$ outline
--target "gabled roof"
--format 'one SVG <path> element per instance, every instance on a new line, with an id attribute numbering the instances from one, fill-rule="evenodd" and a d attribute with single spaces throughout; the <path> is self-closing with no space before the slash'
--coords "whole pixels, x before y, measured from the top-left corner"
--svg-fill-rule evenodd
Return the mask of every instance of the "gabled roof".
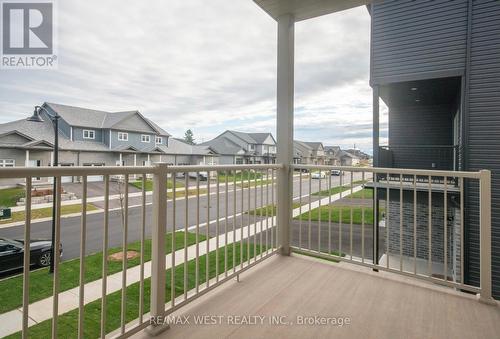
<path id="1" fill-rule="evenodd" d="M 195 155 L 216 155 L 218 152 L 211 147 L 207 145 L 191 145 L 182 140 L 183 139 L 171 138 L 168 147 L 163 145 L 157 147 L 161 147 L 162 150 L 169 154 Z"/>
<path id="2" fill-rule="evenodd" d="M 69 125 L 76 126 L 94 128 L 98 128 L 111 129 L 119 123 L 134 115 L 137 115 L 158 134 L 164 136 L 169 136 L 171 135 L 150 120 L 146 118 L 138 111 L 110 112 L 89 109 L 85 108 L 45 102 L 42 106 L 50 108 L 53 111 L 58 113 Z"/>
<path id="3" fill-rule="evenodd" d="M 316 151 L 320 148 L 323 148 L 324 150 L 323 144 L 320 142 L 303 142 L 306 144 L 312 148 L 312 149 Z"/>
<path id="4" fill-rule="evenodd" d="M 14 134 L 18 135 L 25 138 L 30 141 L 34 140 L 33 138 L 17 130 L 11 130 L 6 132 L 0 133 L 0 138 L 3 137 L 8 136 Z"/>
<path id="5" fill-rule="evenodd" d="M 209 141 L 205 142 L 200 145 L 204 146 L 208 146 L 212 149 L 219 154 L 228 155 L 232 155 L 237 154 L 242 151 L 245 152 L 239 145 L 227 138 L 219 136 Z"/>
<path id="6" fill-rule="evenodd" d="M 268 137 L 271 137 L 273 140 L 275 144 L 276 142 L 276 141 L 272 135 L 271 133 L 249 133 L 250 137 L 255 140 L 257 144 L 263 144 Z"/>

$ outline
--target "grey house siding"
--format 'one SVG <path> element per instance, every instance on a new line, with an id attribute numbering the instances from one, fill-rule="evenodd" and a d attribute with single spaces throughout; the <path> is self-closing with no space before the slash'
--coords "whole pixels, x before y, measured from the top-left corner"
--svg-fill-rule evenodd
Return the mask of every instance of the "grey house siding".
<path id="1" fill-rule="evenodd" d="M 467 29 L 467 0 L 421 0 L 417 1 L 409 0 L 395 0 L 378 3 L 373 6 L 372 15 L 373 22 L 372 45 L 372 80 L 375 84 L 382 78 L 416 73 L 463 69 L 465 65 Z"/>
<path id="2" fill-rule="evenodd" d="M 146 133 L 134 132 L 124 131 L 122 132 L 128 133 L 128 141 L 122 141 L 118 140 L 118 133 L 122 131 L 111 130 L 111 147 L 114 148 L 118 146 L 132 146 L 140 150 L 148 146 L 154 145 L 154 141 L 155 135 L 151 133 Z M 146 143 L 141 141 L 141 135 L 143 134 L 150 135 L 150 142 Z"/>
<path id="3" fill-rule="evenodd" d="M 434 163 L 436 169 L 453 169 L 453 150 L 445 148 L 427 147 L 424 146 L 449 145 L 453 145 L 453 117 L 455 112 L 454 108 L 447 105 L 436 105 L 430 106 L 417 105 L 413 106 L 407 106 L 391 107 L 389 110 L 389 127 L 388 131 L 389 141 L 389 146 L 396 146 L 391 148 L 392 156 L 392 165 L 401 168 L 407 168 L 430 169 Z M 417 145 L 423 147 L 415 148 L 410 148 L 400 147 L 403 145 Z"/>
<path id="4" fill-rule="evenodd" d="M 468 170 L 490 169 L 492 173 L 492 261 L 493 293 L 496 298 L 500 298 L 500 94 L 500 2 L 493 0 L 480 0 L 472 2 L 472 18 L 470 64 L 468 115 L 466 122 L 468 132 L 467 137 L 466 166 Z M 469 199 L 470 212 L 468 216 L 468 241 L 471 245 L 468 254 L 468 274 L 471 283 L 479 283 L 479 228 L 477 208 L 478 202 L 475 198 L 478 193 L 478 185 L 469 185 Z"/>
<path id="5" fill-rule="evenodd" d="M 107 132 L 101 129 L 88 128 L 78 127 L 73 127 L 73 140 L 76 141 L 94 142 L 98 142 L 100 143 L 104 142 L 104 134 Z M 93 130 L 95 133 L 95 138 L 93 139 L 84 139 L 83 136 L 83 131 L 85 130 Z"/>
<path id="6" fill-rule="evenodd" d="M 463 137 L 464 151 L 463 166 L 465 170 L 475 171 L 488 168 L 492 173 L 492 266 L 493 294 L 496 299 L 500 298 L 500 139 L 500 39 L 500 2 L 495 0 L 422 0 L 418 1 L 404 0 L 378 2 L 372 6 L 373 29 L 372 34 L 372 58 L 371 76 L 372 84 L 397 81 L 402 78 L 410 80 L 442 76 L 451 71 L 463 72 L 465 76 L 463 123 Z M 465 264 L 464 271 L 468 283 L 479 285 L 479 216 L 478 185 L 469 183 L 466 188 L 466 208 L 465 219 L 466 233 Z M 389 132 L 395 126 L 390 123 Z M 420 122 L 424 123 L 426 119 L 422 118 Z M 424 127 L 418 130 L 425 131 Z"/>

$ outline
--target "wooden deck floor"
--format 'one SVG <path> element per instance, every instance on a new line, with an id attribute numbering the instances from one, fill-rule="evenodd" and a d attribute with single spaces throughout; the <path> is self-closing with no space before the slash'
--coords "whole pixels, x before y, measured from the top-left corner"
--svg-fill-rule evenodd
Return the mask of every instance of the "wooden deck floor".
<path id="1" fill-rule="evenodd" d="M 358 338 L 500 338 L 500 307 L 481 304 L 472 296 L 444 288 L 382 272 L 377 273 L 348 264 L 335 264 L 295 255 L 291 257 L 276 256 L 242 274 L 239 282 L 229 282 L 195 301 L 175 314 L 187 317 L 189 324 L 176 324 L 157 338 Z M 350 319 L 350 324 L 342 326 L 328 325 L 300 325 L 296 322 L 304 316 L 316 316 L 328 318 L 342 317 Z M 200 315 L 220 316 L 221 324 L 195 325 L 195 317 Z M 272 316 L 284 316 L 289 324 L 273 325 L 268 322 Z M 254 319 L 258 324 L 234 324 L 237 320 Z M 238 318 L 234 316 L 261 316 L 264 322 L 260 324 L 260 318 Z M 147 333 L 141 332 L 134 338 L 148 338 Z"/>

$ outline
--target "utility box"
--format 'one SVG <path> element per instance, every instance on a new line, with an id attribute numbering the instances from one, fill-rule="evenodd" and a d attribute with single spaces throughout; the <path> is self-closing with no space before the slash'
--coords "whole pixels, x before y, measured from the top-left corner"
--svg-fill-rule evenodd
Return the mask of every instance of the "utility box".
<path id="1" fill-rule="evenodd" d="M 0 207 L 0 220 L 6 219 L 10 219 L 11 217 L 11 208 L 6 208 Z"/>

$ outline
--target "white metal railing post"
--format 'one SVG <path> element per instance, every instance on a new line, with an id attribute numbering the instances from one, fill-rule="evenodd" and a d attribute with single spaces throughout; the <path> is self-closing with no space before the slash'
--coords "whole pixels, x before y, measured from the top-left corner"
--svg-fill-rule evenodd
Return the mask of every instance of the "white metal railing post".
<path id="1" fill-rule="evenodd" d="M 491 172 L 488 170 L 481 170 L 480 173 L 480 292 L 479 301 L 489 304 L 497 304 L 492 297 L 491 263 Z"/>
<path id="2" fill-rule="evenodd" d="M 157 335 L 165 330 L 169 327 L 167 323 L 162 321 L 165 314 L 165 292 L 166 280 L 165 269 L 166 265 L 165 248 L 165 239 L 167 223 L 167 164 L 161 163 L 156 165 L 156 168 L 153 174 L 153 213 L 152 236 L 151 273 L 151 287 L 150 314 L 152 320 L 148 328 L 148 332 L 153 335 Z"/>
<path id="3" fill-rule="evenodd" d="M 294 27 L 295 23 L 293 15 L 288 14 L 278 17 L 278 35 L 277 96 L 277 161 L 284 166 L 278 172 L 277 193 L 277 219 L 279 244 L 283 255 L 290 255 L 290 226 L 292 214 L 292 196 L 293 192 L 292 171 L 290 165 L 293 161 L 293 132 L 294 98 Z"/>

